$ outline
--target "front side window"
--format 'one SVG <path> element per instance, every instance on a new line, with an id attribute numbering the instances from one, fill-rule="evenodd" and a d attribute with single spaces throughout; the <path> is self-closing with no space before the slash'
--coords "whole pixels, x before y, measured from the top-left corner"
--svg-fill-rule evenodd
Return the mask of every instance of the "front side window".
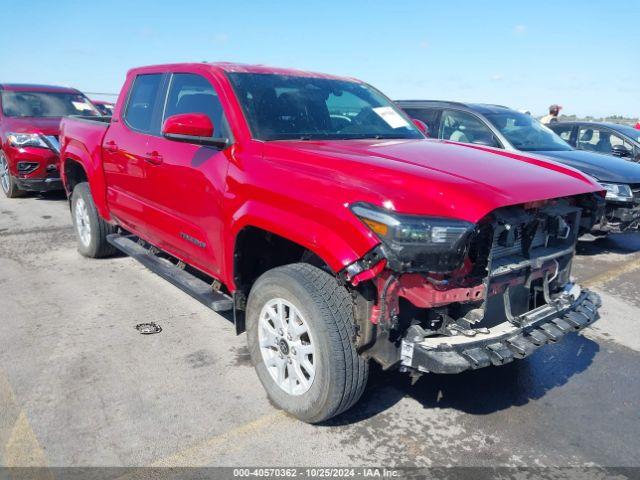
<path id="1" fill-rule="evenodd" d="M 173 75 L 171 82 L 163 120 L 173 115 L 191 113 L 201 113 L 207 115 L 210 119 L 214 127 L 214 137 L 229 138 L 230 134 L 229 129 L 220 100 L 210 82 L 200 75 L 178 73 Z"/>
<path id="2" fill-rule="evenodd" d="M 565 151 L 572 150 L 572 147 L 550 129 L 542 124 L 531 115 L 514 111 L 508 111 L 497 113 L 488 113 L 484 115 L 516 149 L 523 151 Z"/>
<path id="3" fill-rule="evenodd" d="M 126 110 L 124 116 L 125 122 L 134 129 L 146 133 L 150 133 L 154 130 L 153 125 L 153 119 L 154 109 L 161 86 L 162 74 L 144 74 L 136 77 L 131 88 Z"/>
<path id="4" fill-rule="evenodd" d="M 70 115 L 83 115 L 96 116 L 100 114 L 94 105 L 81 93 L 63 92 L 21 91 L 1 91 L 2 105 L 2 109 L 5 116 L 10 117 L 60 117 Z"/>
<path id="5" fill-rule="evenodd" d="M 387 139 L 424 138 L 404 113 L 376 90 L 365 84 L 337 79 L 267 74 L 239 73 L 227 73 L 254 137 L 262 140 L 323 139 L 360 139 L 364 138 Z"/>
<path id="6" fill-rule="evenodd" d="M 440 129 L 439 138 L 456 142 L 476 144 L 495 147 L 499 147 L 498 143 L 490 129 L 480 120 L 473 115 L 463 112 L 450 110 L 443 113 Z"/>
<path id="7" fill-rule="evenodd" d="M 611 154 L 613 147 L 619 145 L 624 147 L 631 152 L 633 151 L 633 146 L 628 142 L 608 130 L 589 126 L 580 127 L 578 138 L 578 145 L 580 149 L 592 151 L 605 154 Z"/>
<path id="8" fill-rule="evenodd" d="M 640 142 L 640 130 L 637 129 L 633 127 L 624 125 L 616 125 L 615 130 L 616 130 L 636 142 Z"/>

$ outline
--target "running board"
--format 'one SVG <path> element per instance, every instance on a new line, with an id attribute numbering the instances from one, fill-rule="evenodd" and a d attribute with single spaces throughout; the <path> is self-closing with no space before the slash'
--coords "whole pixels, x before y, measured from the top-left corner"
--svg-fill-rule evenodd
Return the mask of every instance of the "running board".
<path id="1" fill-rule="evenodd" d="M 232 310 L 233 303 L 232 298 L 222 293 L 214 291 L 209 284 L 199 278 L 176 266 L 167 260 L 154 255 L 150 250 L 139 244 L 136 236 L 125 236 L 117 234 L 107 235 L 107 241 L 116 248 L 139 262 L 153 272 L 182 290 L 212 310 L 218 312 Z"/>

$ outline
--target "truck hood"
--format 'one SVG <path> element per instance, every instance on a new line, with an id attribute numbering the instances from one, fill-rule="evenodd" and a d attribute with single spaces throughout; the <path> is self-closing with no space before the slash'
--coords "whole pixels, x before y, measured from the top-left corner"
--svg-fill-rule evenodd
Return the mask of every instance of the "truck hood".
<path id="1" fill-rule="evenodd" d="M 3 130 L 7 132 L 26 133 L 39 133 L 45 135 L 59 135 L 61 117 L 7 117 L 4 121 Z"/>
<path id="2" fill-rule="evenodd" d="M 481 146 L 457 144 L 433 140 L 343 140 L 339 141 L 273 141 L 264 143 L 264 157 L 275 165 L 284 161 L 282 174 L 294 185 L 297 178 L 308 190 L 314 188 L 314 183 L 305 180 L 311 175 L 332 193 L 323 202 L 339 202 L 344 205 L 359 201 L 369 202 L 405 213 L 457 218 L 475 222 L 496 208 L 535 201 L 569 196 L 602 190 L 599 185 L 576 170 L 545 159 Z"/>
<path id="3" fill-rule="evenodd" d="M 553 159 L 577 169 L 601 181 L 605 182 L 624 183 L 629 184 L 640 183 L 640 164 L 621 159 L 617 157 L 580 150 L 572 150 L 568 151 L 541 151 L 536 153 Z"/>

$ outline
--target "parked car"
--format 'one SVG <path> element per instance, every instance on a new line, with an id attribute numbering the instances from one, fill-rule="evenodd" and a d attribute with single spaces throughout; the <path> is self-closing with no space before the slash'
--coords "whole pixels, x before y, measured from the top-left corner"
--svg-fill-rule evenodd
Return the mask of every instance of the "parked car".
<path id="1" fill-rule="evenodd" d="M 71 88 L 41 85 L 11 84 L 0 84 L 0 184 L 5 195 L 10 198 L 19 196 L 26 191 L 38 191 L 63 190 L 59 172 L 59 147 L 58 138 L 61 116 L 73 114 L 99 115 L 99 113 L 87 98 L 79 91 Z"/>
<path id="2" fill-rule="evenodd" d="M 630 126 L 604 122 L 557 122 L 549 126 L 555 133 L 572 146 L 578 149 L 620 157 L 627 160 L 640 161 L 640 132 L 634 128 Z"/>
<path id="3" fill-rule="evenodd" d="M 95 107 L 100 111 L 101 115 L 106 116 L 111 116 L 113 113 L 113 111 L 115 104 L 112 102 L 97 100 L 91 100 Z"/>
<path id="4" fill-rule="evenodd" d="M 130 70 L 111 119 L 64 118 L 61 135 L 64 186 L 69 194 L 80 254 L 103 258 L 119 248 L 215 311 L 233 310 L 237 332 L 248 331 L 247 342 L 257 374 L 274 404 L 307 422 L 321 422 L 350 408 L 360 398 L 367 380 L 369 359 L 419 375 L 423 372 L 448 373 L 507 363 L 596 320 L 600 298 L 572 282 L 570 272 L 578 230 L 595 222 L 605 194 L 597 183 L 571 168 L 523 155 L 428 141 L 394 104 L 371 86 L 356 80 L 293 70 L 222 63 L 164 65 Z"/>
<path id="5" fill-rule="evenodd" d="M 513 110 L 503 106 L 440 101 L 409 100 L 396 102 L 410 116 L 426 123 L 432 137 L 452 141 L 532 154 L 541 155 L 575 168 L 596 179 L 607 190 L 606 199 L 606 210 L 601 222 L 594 226 L 594 233 L 607 232 L 636 231 L 640 225 L 640 165 L 612 156 L 606 156 L 586 151 L 576 150 L 547 127 L 543 125 L 530 115 Z"/>

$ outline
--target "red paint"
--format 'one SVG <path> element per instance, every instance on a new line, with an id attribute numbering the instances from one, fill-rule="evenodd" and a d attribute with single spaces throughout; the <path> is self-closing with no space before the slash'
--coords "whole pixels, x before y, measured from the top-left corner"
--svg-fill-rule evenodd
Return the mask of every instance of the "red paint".
<path id="1" fill-rule="evenodd" d="M 162 133 L 167 134 L 186 135 L 190 136 L 213 137 L 214 127 L 208 116 L 200 113 L 190 113 L 188 114 L 180 114 L 174 115 L 166 119 L 162 128 Z"/>
<path id="2" fill-rule="evenodd" d="M 62 158 L 79 161 L 87 172 L 94 199 L 100 214 L 110 222 L 118 221 L 126 228 L 223 282 L 231 291 L 235 290 L 233 275 L 233 253 L 237 234 L 246 226 L 258 227 L 291 240 L 314 252 L 336 272 L 357 260 L 380 242 L 347 206 L 355 202 L 366 202 L 406 213 L 456 218 L 476 222 L 498 207 L 598 191 L 598 185 L 573 169 L 526 155 L 430 140 L 257 141 L 253 139 L 233 90 L 225 75 L 225 71 L 245 71 L 306 76 L 330 76 L 290 70 L 227 64 L 179 64 L 137 68 L 129 72 L 115 108 L 113 121 L 109 126 L 63 119 Z M 210 82 L 221 100 L 233 137 L 233 144 L 222 151 L 132 131 L 122 119 L 123 105 L 135 76 L 140 73 L 198 73 Z M 181 237 L 181 232 L 206 244 L 202 249 Z M 146 158 L 154 152 L 163 158 L 162 165 L 155 165 Z"/>
<path id="3" fill-rule="evenodd" d="M 5 115 L 2 106 L 2 101 L 0 96 L 0 147 L 8 161 L 9 171 L 12 176 L 20 179 L 37 180 L 53 176 L 58 177 L 57 170 L 59 166 L 59 158 L 58 153 L 48 148 L 38 147 L 16 147 L 11 145 L 6 137 L 10 133 L 22 133 L 37 134 L 45 136 L 59 136 L 61 117 L 15 117 Z M 69 93 L 80 94 L 78 90 L 72 88 L 42 85 L 0 84 L 0 91 Z M 18 174 L 18 162 L 35 162 L 39 164 L 35 170 L 27 174 Z M 51 171 L 49 166 L 55 166 L 56 170 Z"/>
<path id="4" fill-rule="evenodd" d="M 350 283 L 355 287 L 361 283 L 365 281 L 370 280 L 374 278 L 379 275 L 383 271 L 387 264 L 386 260 L 383 259 L 370 269 L 364 271 L 357 274 L 351 279 Z"/>

